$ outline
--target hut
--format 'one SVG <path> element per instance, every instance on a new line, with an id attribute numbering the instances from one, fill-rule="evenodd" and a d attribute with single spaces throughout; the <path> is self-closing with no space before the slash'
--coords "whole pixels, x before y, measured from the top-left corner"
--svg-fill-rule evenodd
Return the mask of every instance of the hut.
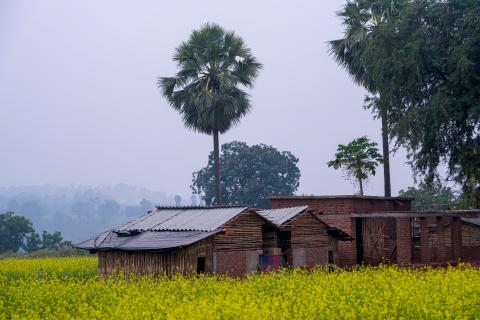
<path id="1" fill-rule="evenodd" d="M 259 257 L 262 253 L 262 229 L 265 224 L 271 224 L 268 220 L 257 214 L 255 210 L 244 207 L 157 207 L 155 211 L 150 212 L 118 228 L 106 231 L 77 245 L 78 248 L 89 250 L 93 253 L 98 253 L 98 269 L 100 274 L 108 275 L 117 272 L 141 274 L 172 274 L 179 273 L 185 275 L 204 272 L 237 276 L 259 270 Z"/>
<path id="2" fill-rule="evenodd" d="M 308 210 L 308 206 L 300 206 L 265 210 L 259 211 L 259 214 L 271 222 L 273 225 L 265 224 L 262 230 L 263 256 L 268 261 L 276 261 L 265 257 L 274 256 L 281 256 L 287 266 L 304 267 L 311 267 L 318 265 L 335 264 L 337 257 L 338 241 L 350 241 L 354 239 L 343 231 L 326 223 L 313 210 Z"/>

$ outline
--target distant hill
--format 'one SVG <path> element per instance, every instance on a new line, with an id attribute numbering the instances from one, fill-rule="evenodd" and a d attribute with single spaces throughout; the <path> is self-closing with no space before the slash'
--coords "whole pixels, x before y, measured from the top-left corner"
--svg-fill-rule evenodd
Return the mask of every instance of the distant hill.
<path id="1" fill-rule="evenodd" d="M 60 231 L 65 239 L 75 242 L 82 240 L 106 229 L 114 227 L 126 222 L 135 217 L 145 213 L 156 205 L 173 205 L 178 203 L 179 198 L 175 199 L 175 195 L 168 195 L 164 192 L 158 192 L 123 184 L 119 184 L 112 186 L 102 186 L 96 187 L 71 185 L 62 187 L 50 185 L 38 186 L 24 186 L 0 187 L 0 213 L 11 211 L 29 218 L 34 224 L 34 228 L 38 231 L 46 230 L 50 232 Z M 188 202 L 183 204 L 192 204 Z"/>

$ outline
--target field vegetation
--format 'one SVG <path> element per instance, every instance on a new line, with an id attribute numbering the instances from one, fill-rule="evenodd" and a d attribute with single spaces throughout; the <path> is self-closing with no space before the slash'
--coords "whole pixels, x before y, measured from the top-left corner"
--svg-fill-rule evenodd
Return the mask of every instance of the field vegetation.
<path id="1" fill-rule="evenodd" d="M 301 270 L 286 270 L 276 273 L 253 275 L 243 279 L 213 276 L 185 277 L 155 277 L 145 276 L 131 277 L 117 276 L 106 279 L 96 275 L 96 257 L 70 257 L 64 258 L 14 259 L 0 259 L 0 319 L 477 319 L 480 313 L 480 270 L 466 265 L 441 269 L 426 269 L 410 270 L 387 266 L 376 268 L 360 268 L 350 272 L 339 271 L 331 272 L 321 268 L 308 272 Z"/>

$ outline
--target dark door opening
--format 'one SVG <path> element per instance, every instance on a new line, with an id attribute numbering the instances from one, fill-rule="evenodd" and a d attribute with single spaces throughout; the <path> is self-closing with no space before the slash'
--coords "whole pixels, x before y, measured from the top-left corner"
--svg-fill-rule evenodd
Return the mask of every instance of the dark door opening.
<path id="1" fill-rule="evenodd" d="M 332 250 L 328 250 L 328 264 L 332 265 L 333 264 L 335 263 L 334 258 L 334 252 Z"/>
<path id="2" fill-rule="evenodd" d="M 279 232 L 278 233 L 277 246 L 283 250 L 281 251 L 284 251 L 290 248 L 291 244 L 291 231 L 281 231 Z"/>
<path id="3" fill-rule="evenodd" d="M 205 264 L 206 258 L 204 257 L 197 257 L 197 274 L 205 273 Z"/>
<path id="4" fill-rule="evenodd" d="M 364 258 L 363 237 L 363 219 L 361 218 L 355 218 L 355 231 L 356 229 L 355 236 L 356 247 L 357 259 L 357 264 L 361 264 L 364 262 Z"/>

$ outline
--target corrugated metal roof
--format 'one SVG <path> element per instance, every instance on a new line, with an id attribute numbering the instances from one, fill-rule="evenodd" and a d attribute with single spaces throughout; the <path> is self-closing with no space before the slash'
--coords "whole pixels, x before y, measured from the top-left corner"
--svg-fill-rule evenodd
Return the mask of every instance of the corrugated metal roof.
<path id="1" fill-rule="evenodd" d="M 468 223 L 474 224 L 475 225 L 480 226 L 480 217 L 476 217 L 478 218 L 462 218 L 462 220 Z"/>
<path id="2" fill-rule="evenodd" d="M 194 231 L 164 231 L 160 232 L 148 231 L 142 232 L 134 235 L 126 236 L 122 236 L 114 231 L 108 231 L 75 246 L 81 249 L 94 250 L 148 250 L 152 251 L 159 250 L 166 250 L 186 246 L 192 244 L 208 237 L 219 231 L 210 232 Z"/>
<path id="3" fill-rule="evenodd" d="M 153 212 L 143 216 L 119 228 L 118 231 L 133 231 L 137 230 L 142 231 L 203 231 L 208 232 L 216 230 L 239 214 L 247 209 L 247 207 L 222 207 L 218 208 L 214 207 L 210 208 L 200 207 L 170 207 L 166 208 L 160 208 Z"/>
<path id="4" fill-rule="evenodd" d="M 276 209 L 262 210 L 258 212 L 261 215 L 276 225 L 279 226 L 281 225 L 295 216 L 308 208 L 308 206 L 302 206 L 298 207 L 293 207 Z"/>

